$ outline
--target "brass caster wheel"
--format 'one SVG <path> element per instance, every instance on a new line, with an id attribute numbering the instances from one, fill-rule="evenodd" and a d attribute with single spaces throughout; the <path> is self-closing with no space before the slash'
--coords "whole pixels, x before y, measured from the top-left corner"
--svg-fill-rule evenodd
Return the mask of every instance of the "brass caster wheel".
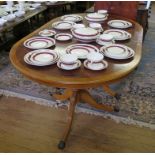
<path id="1" fill-rule="evenodd" d="M 119 106 L 114 106 L 114 112 L 119 112 L 120 110 Z"/>
<path id="2" fill-rule="evenodd" d="M 65 148 L 65 142 L 64 141 L 60 141 L 58 145 L 58 148 L 62 150 L 63 149 Z"/>

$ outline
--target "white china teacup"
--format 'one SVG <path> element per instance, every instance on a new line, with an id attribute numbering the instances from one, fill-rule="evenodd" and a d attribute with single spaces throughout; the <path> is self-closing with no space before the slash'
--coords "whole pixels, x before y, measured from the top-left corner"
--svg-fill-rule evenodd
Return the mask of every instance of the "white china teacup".
<path id="1" fill-rule="evenodd" d="M 91 63 L 98 63 L 102 61 L 104 57 L 103 54 L 102 54 L 98 52 L 92 52 L 87 55 L 87 60 Z"/>
<path id="2" fill-rule="evenodd" d="M 65 54 L 61 56 L 60 59 L 61 62 L 66 65 L 73 65 L 77 62 L 78 58 L 76 54 Z"/>
<path id="3" fill-rule="evenodd" d="M 98 13 L 101 14 L 107 14 L 108 11 L 106 10 L 98 10 Z"/>

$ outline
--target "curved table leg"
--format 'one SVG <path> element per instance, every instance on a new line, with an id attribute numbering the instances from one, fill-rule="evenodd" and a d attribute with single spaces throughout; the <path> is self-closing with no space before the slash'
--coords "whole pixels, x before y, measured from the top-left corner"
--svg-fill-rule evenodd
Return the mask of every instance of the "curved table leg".
<path id="1" fill-rule="evenodd" d="M 70 98 L 72 96 L 73 92 L 71 89 L 65 89 L 64 94 L 53 94 L 52 96 L 57 100 L 66 100 Z"/>
<path id="2" fill-rule="evenodd" d="M 120 99 L 121 95 L 121 94 L 115 92 L 108 86 L 110 85 L 104 84 L 103 86 L 103 90 L 110 95 L 114 97 L 118 100 Z"/>
<path id="3" fill-rule="evenodd" d="M 67 119 L 67 123 L 63 136 L 58 145 L 59 150 L 60 149 L 64 149 L 65 148 L 65 144 L 67 139 L 70 132 L 73 119 L 74 111 L 75 111 L 75 107 L 78 101 L 78 92 L 76 91 L 74 92 L 73 92 L 72 96 L 70 98 L 70 102 L 69 106 Z"/>
<path id="4" fill-rule="evenodd" d="M 80 94 L 80 100 L 85 102 L 98 109 L 111 112 L 115 110 L 116 109 L 112 106 L 110 106 L 102 104 L 98 104 L 92 97 L 89 93 L 88 91 L 84 90 L 80 90 L 79 94 L 80 92 L 79 96 Z"/>

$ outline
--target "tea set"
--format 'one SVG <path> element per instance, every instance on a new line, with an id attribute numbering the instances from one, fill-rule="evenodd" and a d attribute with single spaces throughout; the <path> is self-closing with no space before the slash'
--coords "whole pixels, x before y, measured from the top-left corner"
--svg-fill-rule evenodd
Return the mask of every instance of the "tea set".
<path id="1" fill-rule="evenodd" d="M 62 42 L 70 40 L 73 38 L 84 43 L 82 44 L 74 44 L 70 45 L 65 49 L 65 53 L 61 53 L 56 52 L 59 56 L 57 63 L 58 68 L 65 70 L 74 70 L 80 68 L 82 64 L 87 69 L 97 71 L 105 69 L 108 67 L 108 63 L 104 60 L 104 56 L 114 59 L 119 60 L 123 59 L 127 59 L 134 56 L 134 51 L 126 46 L 119 46 L 120 44 L 115 45 L 115 39 L 122 40 L 131 38 L 131 34 L 125 31 L 117 29 L 110 29 L 104 32 L 101 23 L 106 20 L 108 15 L 106 10 L 98 10 L 98 12 L 89 14 L 84 18 L 88 21 L 88 27 L 81 23 L 75 23 L 72 19 L 79 21 L 83 19 L 80 15 L 72 15 L 62 16 L 61 21 L 58 21 L 52 24 L 52 28 L 59 30 L 70 30 L 72 34 L 63 32 L 56 34 L 56 30 L 45 29 L 39 32 L 39 35 L 44 38 L 37 40 L 36 38 L 29 41 L 29 40 L 25 41 L 24 46 L 32 49 L 33 44 L 38 45 L 41 41 L 41 45 L 46 44 L 45 49 L 55 44 L 54 39 Z M 86 44 L 94 41 L 98 44 L 102 46 L 100 50 L 95 46 L 90 44 Z M 116 20 L 111 22 L 113 27 L 119 25 L 120 20 Z M 121 56 L 122 49 L 124 54 L 125 55 Z M 55 37 L 52 41 L 50 37 Z M 34 61 L 33 63 L 28 63 L 34 65 Z M 123 25 L 126 22 L 124 21 Z M 52 42 L 54 43 L 49 43 Z"/>

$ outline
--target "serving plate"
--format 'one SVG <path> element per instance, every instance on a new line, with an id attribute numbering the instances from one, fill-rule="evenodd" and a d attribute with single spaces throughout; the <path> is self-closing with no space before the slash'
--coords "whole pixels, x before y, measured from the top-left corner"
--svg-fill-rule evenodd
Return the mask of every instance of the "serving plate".
<path id="1" fill-rule="evenodd" d="M 35 49 L 48 48 L 55 45 L 55 40 L 53 38 L 47 37 L 33 37 L 29 39 L 28 39 L 24 42 L 24 46 L 31 49 Z"/>
<path id="2" fill-rule="evenodd" d="M 99 52 L 99 49 L 95 46 L 88 44 L 74 44 L 69 46 L 68 46 L 65 51 L 66 51 L 67 54 L 76 54 L 77 55 L 79 59 L 86 59 L 87 58 L 87 54 L 91 53 L 92 52 Z"/>
<path id="3" fill-rule="evenodd" d="M 45 66 L 54 64 L 58 61 L 59 57 L 59 56 L 54 50 L 46 49 L 38 49 L 40 50 L 35 50 L 28 53 L 24 56 L 24 60 L 27 64 L 37 66 Z"/>
<path id="4" fill-rule="evenodd" d="M 132 23 L 124 20 L 110 20 L 108 23 L 109 26 L 115 28 L 127 28 L 132 27 Z"/>

